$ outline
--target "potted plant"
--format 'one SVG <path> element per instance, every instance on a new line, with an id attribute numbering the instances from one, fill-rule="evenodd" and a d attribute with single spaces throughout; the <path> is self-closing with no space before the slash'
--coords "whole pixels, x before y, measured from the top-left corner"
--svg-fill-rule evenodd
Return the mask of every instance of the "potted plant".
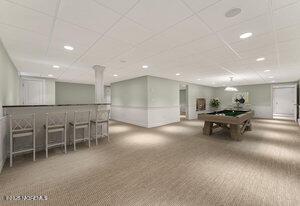
<path id="1" fill-rule="evenodd" d="M 220 100 L 216 98 L 214 98 L 210 100 L 210 104 L 209 104 L 212 109 L 217 110 L 219 108 L 220 104 Z"/>

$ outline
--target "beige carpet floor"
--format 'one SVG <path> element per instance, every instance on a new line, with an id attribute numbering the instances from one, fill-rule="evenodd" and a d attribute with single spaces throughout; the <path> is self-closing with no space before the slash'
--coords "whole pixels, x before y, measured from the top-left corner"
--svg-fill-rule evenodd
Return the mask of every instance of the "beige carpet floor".
<path id="1" fill-rule="evenodd" d="M 70 150 L 65 156 L 59 149 L 50 152 L 49 159 L 45 159 L 44 152 L 38 154 L 37 161 L 33 163 L 30 155 L 17 157 L 14 165 L 11 169 L 6 165 L 0 176 L 0 195 L 48 195 L 48 201 L 8 201 L 0 200 L 0 205 L 45 205 L 62 206 L 107 205 L 198 205 L 249 205 L 253 206 L 266 205 L 274 206 L 279 205 L 300 205 L 300 128 L 297 124 L 286 121 L 264 120 L 254 120 L 253 125 L 253 131 L 245 133 L 243 141 L 236 142 L 226 137 L 227 133 L 220 131 L 212 136 L 202 136 L 203 121 L 185 121 L 152 129 L 148 129 L 116 122 L 111 122 L 111 143 L 103 140 L 100 144 L 89 149 L 84 145 L 80 145 L 76 153 Z"/>

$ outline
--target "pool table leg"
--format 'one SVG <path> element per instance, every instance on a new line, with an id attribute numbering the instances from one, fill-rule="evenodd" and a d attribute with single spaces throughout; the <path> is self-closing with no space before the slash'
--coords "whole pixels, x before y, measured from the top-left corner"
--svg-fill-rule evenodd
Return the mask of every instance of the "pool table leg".
<path id="1" fill-rule="evenodd" d="M 203 130 L 203 134 L 206 135 L 211 135 L 212 134 L 212 130 L 213 122 L 211 122 L 205 121 Z"/>
<path id="2" fill-rule="evenodd" d="M 240 141 L 241 139 L 241 137 L 240 128 L 238 124 L 230 124 L 230 128 L 231 138 L 237 141 Z"/>

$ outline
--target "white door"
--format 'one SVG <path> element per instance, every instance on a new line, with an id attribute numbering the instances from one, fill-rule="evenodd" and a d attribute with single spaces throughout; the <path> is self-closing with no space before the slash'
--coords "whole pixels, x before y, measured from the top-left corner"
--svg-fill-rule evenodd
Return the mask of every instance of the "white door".
<path id="1" fill-rule="evenodd" d="M 274 118 L 287 119 L 296 120 L 297 118 L 297 89 L 296 85 L 285 85 L 281 86 L 274 86 L 273 89 L 273 116 Z"/>
<path id="2" fill-rule="evenodd" d="M 43 80 L 35 79 L 22 79 L 22 94 L 23 104 L 26 105 L 40 105 L 44 104 L 44 82 Z"/>

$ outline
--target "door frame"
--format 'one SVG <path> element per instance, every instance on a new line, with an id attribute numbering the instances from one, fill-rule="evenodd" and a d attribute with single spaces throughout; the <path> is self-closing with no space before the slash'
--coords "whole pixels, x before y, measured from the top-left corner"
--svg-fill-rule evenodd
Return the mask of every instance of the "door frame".
<path id="1" fill-rule="evenodd" d="M 30 77 L 21 77 L 20 92 L 20 96 L 21 104 L 24 105 L 25 105 L 25 98 L 24 85 L 24 81 L 37 81 L 42 83 L 42 104 L 45 104 L 45 98 L 46 100 L 45 96 L 46 92 L 45 91 L 45 79 L 36 78 Z"/>
<path id="2" fill-rule="evenodd" d="M 293 119 L 296 123 L 298 120 L 298 87 L 297 83 L 289 83 L 285 84 L 280 84 L 272 85 L 271 90 L 271 96 L 272 112 L 272 116 L 274 120 L 274 90 L 277 88 L 293 88 L 295 89 L 295 93 L 294 95 L 296 104 L 295 102 L 294 107 L 294 117 Z"/>

